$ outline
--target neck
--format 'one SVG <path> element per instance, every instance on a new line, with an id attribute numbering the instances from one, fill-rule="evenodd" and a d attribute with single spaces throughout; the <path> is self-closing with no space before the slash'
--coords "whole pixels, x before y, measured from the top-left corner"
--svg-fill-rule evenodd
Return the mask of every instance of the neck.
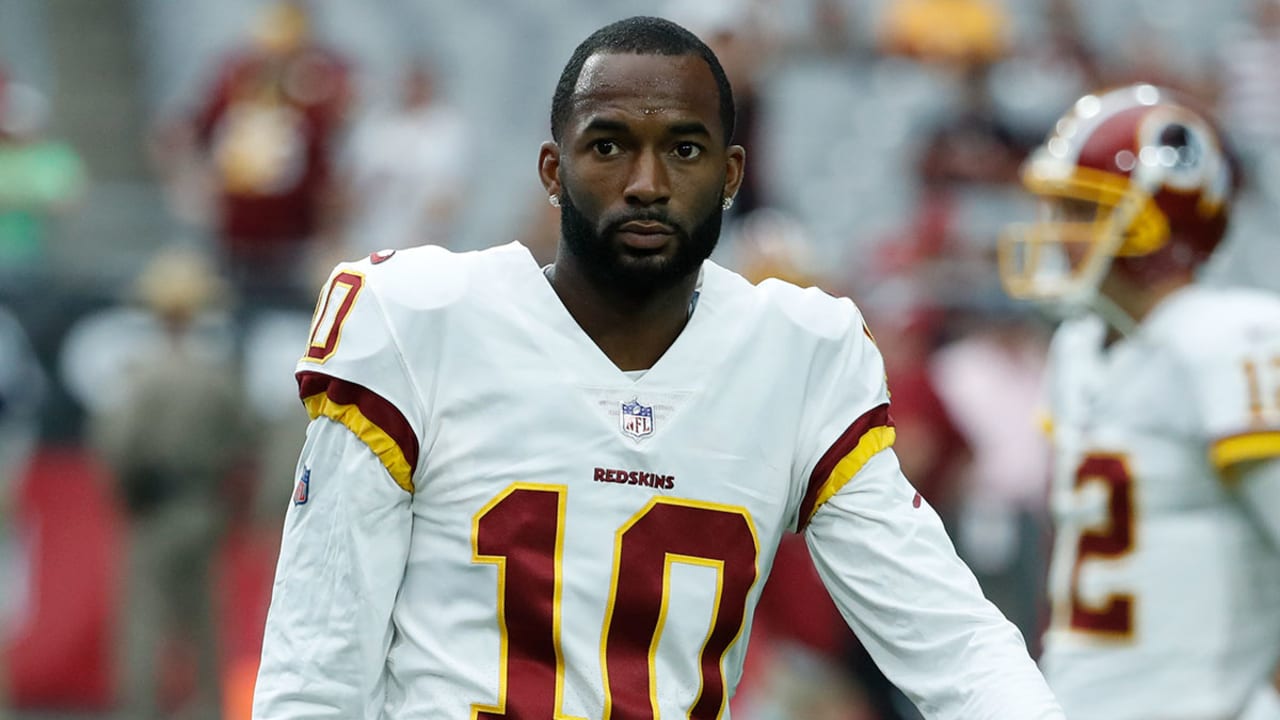
<path id="1" fill-rule="evenodd" d="M 569 313 L 588 336 L 621 371 L 645 370 L 651 368 L 673 343 L 688 322 L 693 295 L 696 289 L 697 273 L 693 273 L 673 286 L 645 294 L 637 294 L 625 288 L 606 283 L 587 273 L 576 258 L 561 248 L 548 275 L 551 286 Z"/>
<path id="2" fill-rule="evenodd" d="M 1107 318 L 1113 333 L 1128 334 L 1148 316 L 1161 303 L 1169 296 L 1192 282 L 1190 274 L 1179 273 L 1157 281 L 1145 283 L 1134 282 L 1113 272 L 1104 281 L 1100 290 L 1101 299 L 1110 306 L 1110 312 L 1102 314 Z M 1123 316 L 1123 321 L 1128 321 L 1129 327 L 1119 327 L 1125 323 L 1107 316 L 1118 313 Z"/>

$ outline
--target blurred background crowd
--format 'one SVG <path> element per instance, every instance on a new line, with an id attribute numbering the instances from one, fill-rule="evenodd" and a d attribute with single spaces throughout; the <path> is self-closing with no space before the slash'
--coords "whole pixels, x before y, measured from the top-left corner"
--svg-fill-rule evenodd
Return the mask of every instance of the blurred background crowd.
<path id="1" fill-rule="evenodd" d="M 534 171 L 554 83 L 572 48 L 595 28 L 625 15 L 660 14 L 684 24 L 715 48 L 733 84 L 749 169 L 715 259 L 754 278 L 777 276 L 852 296 L 863 309 L 886 357 L 903 468 L 947 520 L 962 555 L 1035 650 L 1045 608 L 1047 447 L 1035 420 L 1050 320 L 1007 300 L 1000 291 L 993 250 L 1002 226 L 1033 213 L 1018 183 L 1018 165 L 1075 98 L 1089 90 L 1140 80 L 1181 89 L 1215 111 L 1233 143 L 1243 187 L 1228 239 L 1205 279 L 1280 289 L 1280 82 L 1280 0 L 344 0 L 0 0 L 0 630 L 0 705 L 17 717 L 145 718 L 153 709 L 245 719 L 280 528 L 306 420 L 290 374 L 305 341 L 313 297 L 334 261 L 429 242 L 464 251 L 519 240 L 549 262 L 559 227 Z M 734 716 L 752 720 L 885 720 L 915 717 L 872 666 L 830 605 L 799 541 L 784 546 L 762 603 Z"/>

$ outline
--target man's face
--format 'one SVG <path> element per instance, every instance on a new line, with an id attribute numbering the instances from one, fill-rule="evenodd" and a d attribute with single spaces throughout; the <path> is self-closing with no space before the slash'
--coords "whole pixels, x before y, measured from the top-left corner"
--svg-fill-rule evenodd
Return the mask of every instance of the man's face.
<path id="1" fill-rule="evenodd" d="M 724 197 L 736 191 L 741 177 L 743 150 L 725 147 L 719 112 L 719 97 L 714 77 L 704 60 L 696 55 L 672 56 L 624 54 L 596 54 L 584 64 L 574 95 L 574 103 L 558 149 L 558 162 L 550 178 L 545 170 L 546 147 L 544 151 L 544 183 L 561 198 L 561 232 L 565 246 L 591 276 L 603 282 L 623 284 L 638 293 L 669 288 L 698 270 L 718 241 Z"/>

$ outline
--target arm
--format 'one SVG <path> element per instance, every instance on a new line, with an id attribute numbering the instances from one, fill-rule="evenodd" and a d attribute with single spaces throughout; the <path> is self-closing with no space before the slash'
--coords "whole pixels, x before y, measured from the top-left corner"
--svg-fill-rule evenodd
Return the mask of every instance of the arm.
<path id="1" fill-rule="evenodd" d="M 1231 305 L 1210 305 L 1190 331 L 1180 327 L 1179 339 L 1195 338 L 1195 344 L 1174 345 L 1182 361 L 1186 387 L 1193 388 L 1200 434 L 1207 439 L 1207 458 L 1227 490 L 1234 494 L 1249 519 L 1280 554 L 1280 427 L 1280 305 L 1273 296 L 1242 295 Z M 1255 689 L 1237 720 L 1280 720 L 1280 667 L 1270 675 L 1257 678 Z M 1273 656 L 1280 657 L 1280 647 Z"/>
<path id="2" fill-rule="evenodd" d="M 1250 463 L 1233 469 L 1238 483 L 1238 494 L 1260 528 L 1276 548 L 1280 550 L 1280 514 L 1275 511 L 1280 505 L 1280 456 Z M 1280 667 L 1268 682 L 1260 683 L 1238 720 L 1275 720 L 1280 717 Z"/>
<path id="3" fill-rule="evenodd" d="M 938 517 L 906 481 L 891 450 L 873 455 L 851 480 L 815 512 L 806 530 L 808 545 L 822 579 L 845 618 L 885 674 L 907 694 L 927 718 L 943 720 L 1061 720 L 1063 714 L 1030 657 L 1020 634 L 984 596 L 970 571 L 956 555 Z"/>
<path id="4" fill-rule="evenodd" d="M 976 580 L 956 554 L 936 514 L 905 479 L 892 448 L 895 438 L 883 360 L 859 314 L 850 302 L 814 297 L 817 313 L 798 316 L 823 338 L 814 351 L 804 416 L 799 427 L 794 483 L 804 489 L 794 526 L 804 532 L 819 574 L 841 613 L 886 676 L 900 687 L 930 720 L 1062 720 L 1062 713 L 1029 655 L 1020 634 L 983 595 Z"/>
<path id="5" fill-rule="evenodd" d="M 412 521 L 409 493 L 397 485 L 378 456 L 346 427 L 322 415 L 311 423 L 296 474 L 308 478 L 304 503 L 297 490 L 288 512 L 264 638 L 262 659 L 254 697 L 254 720 L 312 720 L 379 716 L 383 704 L 385 659 L 394 633 L 391 615 L 407 559 Z"/>

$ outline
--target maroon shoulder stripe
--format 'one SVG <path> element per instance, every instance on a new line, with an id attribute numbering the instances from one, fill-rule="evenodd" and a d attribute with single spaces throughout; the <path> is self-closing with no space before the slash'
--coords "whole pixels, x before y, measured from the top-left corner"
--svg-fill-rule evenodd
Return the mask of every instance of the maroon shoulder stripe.
<path id="1" fill-rule="evenodd" d="M 893 427 L 893 422 L 890 416 L 888 403 L 884 403 L 869 410 L 855 420 L 823 455 L 815 467 L 810 477 L 807 490 L 800 507 L 799 516 L 800 520 L 798 530 L 802 530 L 815 509 L 815 505 L 823 487 L 838 463 L 856 447 L 865 433 L 872 428 L 884 426 Z"/>
<path id="2" fill-rule="evenodd" d="M 402 452 L 411 472 L 416 469 L 419 453 L 418 440 L 409 423 L 399 409 L 384 398 L 363 386 L 315 371 L 298 371 L 296 375 L 300 398 L 304 400 L 323 393 L 330 401 L 339 404 L 356 406 L 361 414 L 395 442 Z"/>

